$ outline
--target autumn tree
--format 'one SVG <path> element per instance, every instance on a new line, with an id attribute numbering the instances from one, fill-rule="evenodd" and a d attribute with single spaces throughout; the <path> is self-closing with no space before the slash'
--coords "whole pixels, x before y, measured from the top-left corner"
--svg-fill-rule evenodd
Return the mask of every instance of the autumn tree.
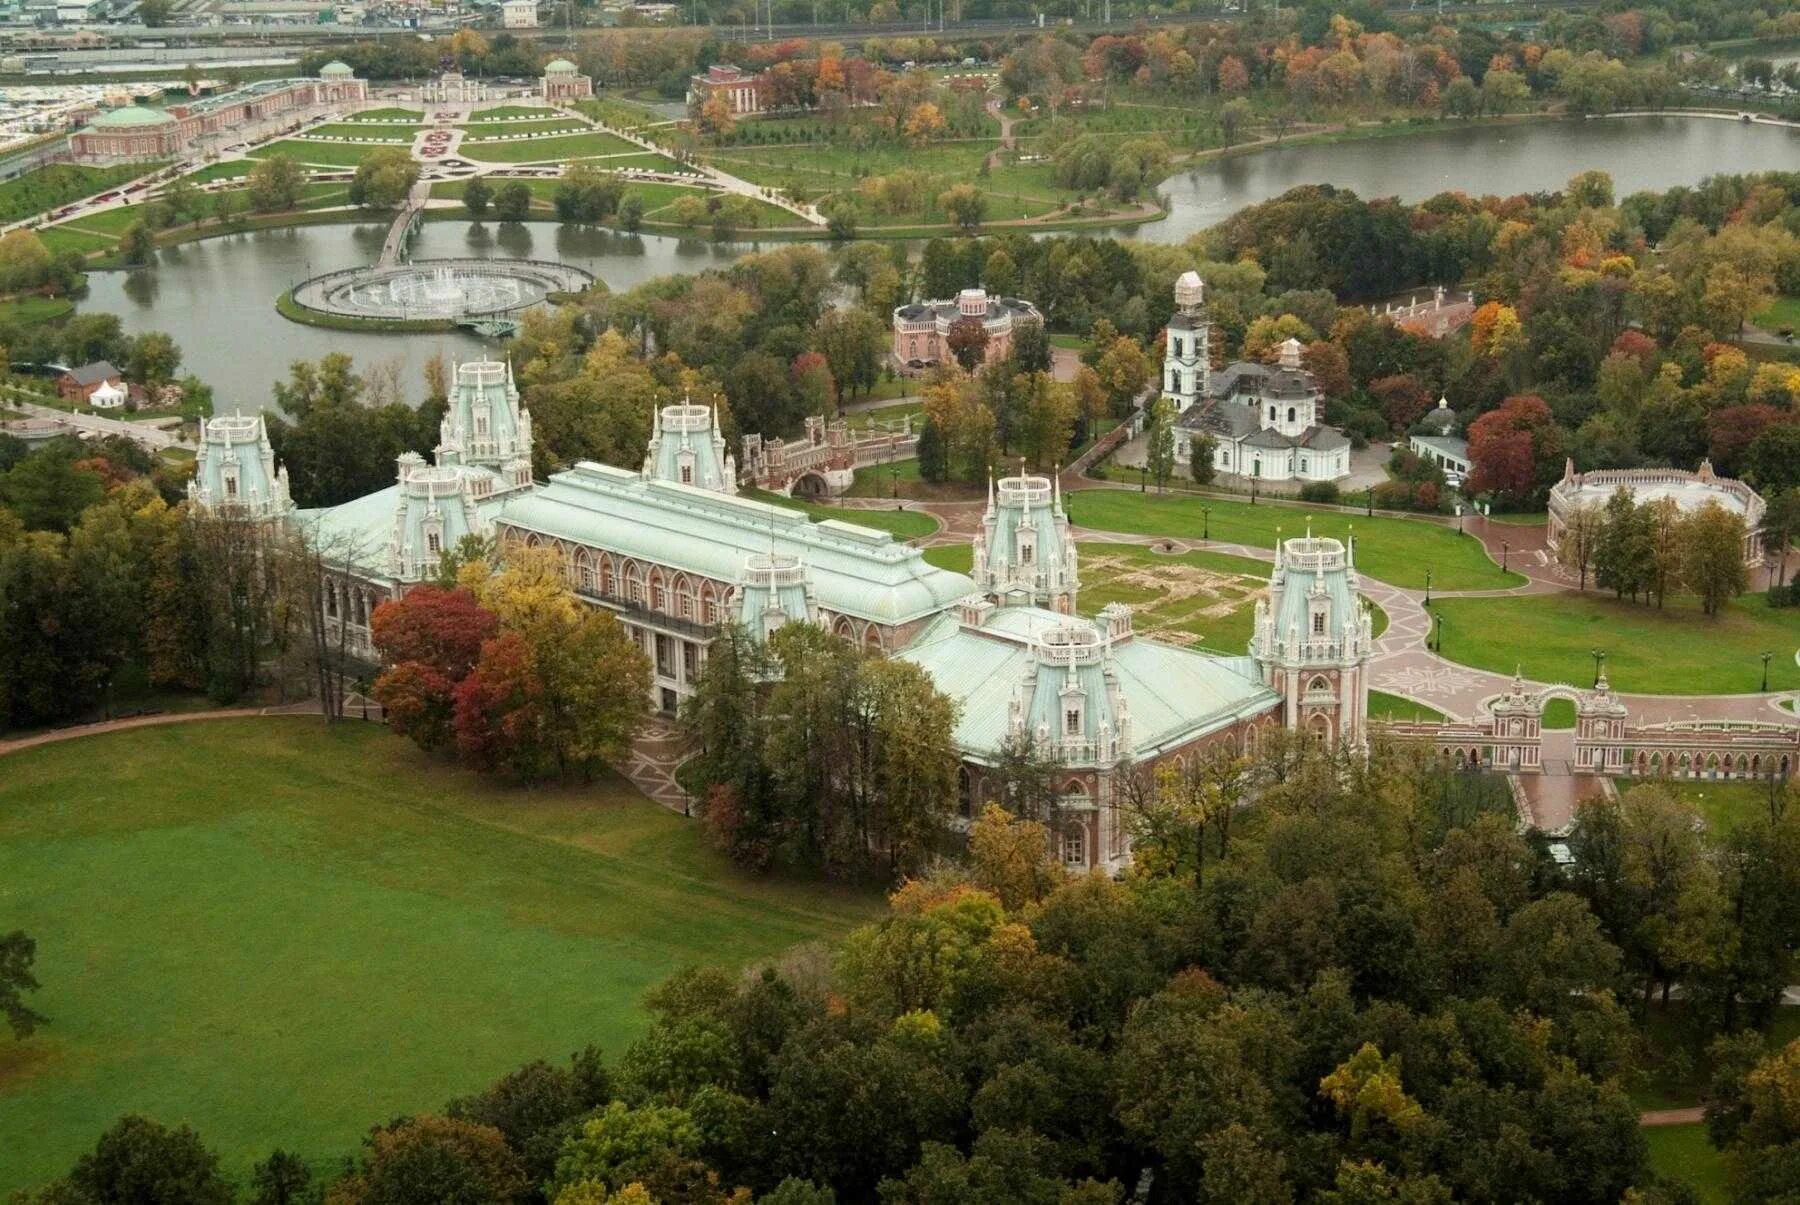
<path id="1" fill-rule="evenodd" d="M 497 616 L 481 607 L 470 591 L 421 584 L 399 600 L 381 603 L 370 618 L 375 649 L 387 667 L 373 685 L 374 697 L 381 703 L 390 726 L 428 750 L 446 747 L 452 742 L 457 688 L 479 661 L 483 646 L 498 630 Z"/>
<path id="2" fill-rule="evenodd" d="M 1682 570 L 1684 583 L 1700 600 L 1704 614 L 1712 615 L 1747 587 L 1748 576 L 1744 561 L 1745 529 L 1742 516 L 1711 501 L 1684 519 L 1682 526 Z"/>
<path id="3" fill-rule="evenodd" d="M 950 221 L 961 230 L 972 231 L 979 228 L 985 217 L 987 205 L 986 197 L 975 185 L 965 183 L 955 185 L 938 196 L 938 204 Z"/>
<path id="4" fill-rule="evenodd" d="M 1502 494 L 1518 506 L 1528 506 L 1556 479 L 1564 453 L 1564 436 L 1546 402 L 1535 394 L 1509 397 L 1498 408 L 1479 417 L 1470 426 L 1468 434 L 1472 489 Z"/>
<path id="5" fill-rule="evenodd" d="M 945 337 L 945 343 L 955 359 L 965 372 L 971 372 L 985 360 L 990 337 L 983 319 L 973 315 L 963 315 L 952 322 Z"/>

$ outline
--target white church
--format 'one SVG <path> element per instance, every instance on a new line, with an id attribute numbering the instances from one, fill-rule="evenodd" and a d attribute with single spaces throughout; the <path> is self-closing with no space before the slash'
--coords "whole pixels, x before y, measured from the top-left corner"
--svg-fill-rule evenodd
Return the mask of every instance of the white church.
<path id="1" fill-rule="evenodd" d="M 1282 343 L 1276 365 L 1236 361 L 1215 374 L 1211 368 L 1210 321 L 1204 303 L 1204 283 L 1196 272 L 1188 271 L 1175 284 L 1176 312 L 1167 326 L 1161 393 L 1177 410 L 1175 437 L 1177 461 L 1188 463 L 1201 436 L 1211 436 L 1215 469 L 1221 473 L 1268 481 L 1322 482 L 1339 480 L 1350 473 L 1350 441 L 1340 430 L 1321 424 L 1322 395 L 1314 376 L 1302 366 L 1302 346 L 1292 338 Z"/>

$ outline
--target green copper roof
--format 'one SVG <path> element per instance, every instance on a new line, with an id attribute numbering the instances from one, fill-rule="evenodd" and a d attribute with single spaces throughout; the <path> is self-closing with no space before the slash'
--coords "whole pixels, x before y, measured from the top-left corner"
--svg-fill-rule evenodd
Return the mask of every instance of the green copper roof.
<path id="1" fill-rule="evenodd" d="M 353 69 L 341 60 L 334 60 L 324 65 L 320 71 L 321 77 L 344 77 L 353 75 Z"/>
<path id="2" fill-rule="evenodd" d="M 918 550 L 882 532 L 834 520 L 815 522 L 799 511 L 691 486 L 656 480 L 610 466 L 585 461 L 529 494 L 509 498 L 500 522 L 730 583 L 739 581 L 749 555 L 773 553 L 803 559 L 813 584 L 813 598 L 821 609 L 892 626 L 930 616 L 972 590 L 970 578 L 929 565 Z"/>
<path id="3" fill-rule="evenodd" d="M 111 110 L 98 116 L 92 123 L 92 128 L 105 129 L 139 128 L 172 124 L 175 119 L 165 112 L 134 106 Z"/>
<path id="4" fill-rule="evenodd" d="M 924 629 L 898 656 L 919 665 L 959 707 L 955 741 L 965 755 L 987 760 L 997 753 L 1007 738 L 1015 695 L 1023 706 L 1026 728 L 1036 731 L 1040 724 L 1054 737 L 1063 735 L 1065 691 L 1073 687 L 1084 699 L 1082 740 L 1095 741 L 1105 724 L 1115 734 L 1128 733 L 1130 757 L 1146 758 L 1277 706 L 1280 697 L 1260 680 L 1254 661 L 1246 657 L 1218 657 L 1158 643 L 1135 635 L 1113 638 L 1103 657 L 1092 663 L 1070 666 L 1047 663 L 1038 650 L 1045 636 L 1072 628 L 1100 625 L 1037 607 L 1013 606 L 992 610 L 978 628 L 965 623 L 957 610 L 945 612 Z"/>
<path id="5" fill-rule="evenodd" d="M 547 63 L 544 69 L 546 74 L 566 72 L 574 73 L 577 69 L 574 63 L 564 58 L 557 58 Z"/>

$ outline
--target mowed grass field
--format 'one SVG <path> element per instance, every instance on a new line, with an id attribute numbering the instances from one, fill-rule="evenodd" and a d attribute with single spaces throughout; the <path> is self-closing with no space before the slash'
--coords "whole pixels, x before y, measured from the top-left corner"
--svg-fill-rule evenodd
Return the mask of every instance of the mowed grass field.
<path id="1" fill-rule="evenodd" d="M 1701 1205 L 1726 1205 L 1731 1199 L 1724 1156 L 1711 1142 L 1705 1122 L 1672 1126 L 1648 1127 L 1642 1131 L 1648 1143 L 1650 1168 L 1658 1174 L 1691 1187 Z"/>
<path id="2" fill-rule="evenodd" d="M 1299 505 L 1241 502 L 1227 499 L 1093 489 L 1064 493 L 1065 508 L 1076 525 L 1093 529 L 1193 539 L 1208 531 L 1212 540 L 1273 549 L 1277 539 L 1304 536 L 1309 524 L 1314 535 L 1344 539 L 1356 535 L 1356 568 L 1377 580 L 1401 587 L 1424 588 L 1426 570 L 1431 568 L 1433 588 L 1445 590 L 1491 589 L 1524 584 L 1523 576 L 1502 571 L 1487 555 L 1478 540 L 1443 524 L 1378 516 L 1369 517 Z M 1202 511 L 1210 507 L 1210 521 Z"/>
<path id="3" fill-rule="evenodd" d="M 1509 675 L 1517 665 L 1527 678 L 1585 686 L 1593 680 L 1595 648 L 1606 652 L 1605 669 L 1615 691 L 1687 695 L 1753 693 L 1762 686 L 1762 651 L 1772 651 L 1768 678 L 1771 690 L 1800 687 L 1795 651 L 1800 645 L 1800 619 L 1793 612 L 1767 608 L 1760 595 L 1741 596 L 1712 618 L 1703 615 L 1696 599 L 1671 597 L 1662 609 L 1612 599 L 1606 594 L 1561 592 L 1551 595 L 1434 599 L 1433 606 L 1442 612 L 1442 655 L 1451 660 Z"/>
<path id="4" fill-rule="evenodd" d="M 878 913 L 879 896 L 743 876 L 706 846 L 699 825 L 648 801 L 621 780 L 530 790 L 495 784 L 426 757 L 378 725 L 348 721 L 328 731 L 317 718 L 251 718 L 159 727 L 67 741 L 0 758 L 0 884 L 6 928 L 21 927 L 40 943 L 31 1005 L 51 1019 L 32 1039 L 0 1042 L 0 1195 L 57 1176 L 125 1111 L 194 1125 L 237 1177 L 277 1144 L 320 1162 L 353 1152 L 369 1126 L 404 1112 L 434 1109 L 536 1056 L 558 1059 L 591 1042 L 615 1059 L 642 1026 L 637 1004 L 646 989 L 684 965 L 737 965 L 846 930 Z"/>
<path id="5" fill-rule="evenodd" d="M 466 140 L 460 145 L 459 156 L 469 160 L 513 163 L 558 161 L 619 154 L 646 153 L 637 145 L 612 135 L 594 131 L 583 133 L 499 142 Z"/>

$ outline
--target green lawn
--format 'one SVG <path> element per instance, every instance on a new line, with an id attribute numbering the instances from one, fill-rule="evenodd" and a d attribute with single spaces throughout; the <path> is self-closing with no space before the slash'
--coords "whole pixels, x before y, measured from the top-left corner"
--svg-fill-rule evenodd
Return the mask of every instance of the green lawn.
<path id="1" fill-rule="evenodd" d="M 1771 306 L 1751 318 L 1757 325 L 1770 330 L 1791 329 L 1800 330 L 1800 297 L 1792 296 L 1781 296 Z"/>
<path id="2" fill-rule="evenodd" d="M 255 164 L 245 160 L 232 160 L 234 161 L 209 164 L 189 174 L 185 178 L 194 183 L 201 184 L 224 179 L 235 179 L 247 177 Z"/>
<path id="3" fill-rule="evenodd" d="M 590 128 L 584 123 L 570 118 L 562 118 L 557 120 L 473 123 L 462 126 L 467 140 L 477 141 L 498 138 L 517 138 L 523 135 L 544 135 L 583 131 Z"/>
<path id="4" fill-rule="evenodd" d="M 319 1162 L 353 1152 L 369 1126 L 401 1113 L 433 1109 L 536 1056 L 558 1059 L 592 1041 L 615 1058 L 643 1024 L 636 1004 L 647 987 L 686 964 L 742 964 L 808 940 L 833 937 L 879 911 L 879 898 L 741 875 L 706 847 L 698 825 L 648 802 L 616 778 L 583 787 L 525 790 L 496 785 L 426 757 L 379 726 L 350 721 L 328 732 L 317 719 L 249 719 L 147 729 L 62 743 L 6 757 L 0 779 L 0 873 L 7 920 L 39 940 L 33 1007 L 51 1019 L 31 1040 L 0 1043 L 1 1194 L 54 1177 L 124 1111 L 193 1124 L 238 1176 L 277 1143 Z"/>
<path id="5" fill-rule="evenodd" d="M 424 115 L 421 111 L 402 108 L 389 107 L 365 110 L 350 116 L 344 120 L 355 122 L 378 122 L 393 123 L 397 122 L 422 123 Z"/>
<path id="6" fill-rule="evenodd" d="M 1368 714 L 1371 719 L 1385 719 L 1406 722 L 1443 722 L 1448 718 L 1442 713 L 1426 705 L 1404 697 L 1376 690 L 1369 690 Z"/>
<path id="7" fill-rule="evenodd" d="M 305 130 L 305 136 L 309 138 L 346 138 L 361 142 L 406 145 L 413 141 L 414 132 L 406 127 L 347 123 L 332 123 Z"/>
<path id="8" fill-rule="evenodd" d="M 1374 578 L 1400 587 L 1423 588 L 1427 567 L 1433 571 L 1433 586 L 1440 589 L 1486 589 L 1521 584 L 1526 580 L 1517 574 L 1503 573 L 1473 536 L 1463 535 L 1443 524 L 1378 516 L 1369 517 L 1297 505 L 1243 502 L 1223 499 L 1094 489 L 1065 493 L 1065 505 L 1073 522 L 1087 528 L 1198 539 L 1207 529 L 1214 540 L 1273 549 L 1278 527 L 1283 538 L 1303 536 L 1310 522 L 1314 534 L 1342 539 L 1355 532 L 1357 568 Z M 1203 514 L 1203 506 L 1210 509 L 1210 521 Z"/>
<path id="9" fill-rule="evenodd" d="M 360 145 L 307 140 L 303 138 L 291 138 L 277 141 L 249 151 L 248 156 L 255 158 L 287 157 L 303 163 L 335 167 L 356 167 L 375 147 L 365 144 Z"/>
<path id="10" fill-rule="evenodd" d="M 1614 780 L 1621 793 L 1650 782 L 1660 786 L 1691 804 L 1701 815 L 1712 832 L 1721 835 L 1747 821 L 1766 820 L 1769 814 L 1769 788 L 1767 783 L 1755 780 L 1669 779 L 1639 779 L 1622 777 Z"/>
<path id="11" fill-rule="evenodd" d="M 510 119 L 543 119 L 560 116 L 559 111 L 553 108 L 537 106 L 504 105 L 473 111 L 470 116 L 471 121 L 490 121 Z"/>
<path id="12" fill-rule="evenodd" d="M 612 135 L 590 131 L 574 135 L 500 142 L 463 143 L 458 153 L 461 157 L 476 161 L 514 163 L 564 160 L 641 151 L 636 145 Z"/>
<path id="13" fill-rule="evenodd" d="M 0 302 L 0 322 L 5 324 L 32 325 L 61 318 L 73 312 L 74 304 L 68 297 L 56 297 L 30 296 Z"/>
<path id="14" fill-rule="evenodd" d="M 1731 1200 L 1726 1181 L 1725 1157 L 1712 1144 L 1704 1122 L 1675 1126 L 1647 1127 L 1643 1131 L 1649 1146 L 1649 1164 L 1658 1175 L 1692 1186 L 1700 1205 L 1726 1205 Z"/>
<path id="15" fill-rule="evenodd" d="M 10 222 L 40 214 L 68 203 L 106 190 L 156 170 L 161 163 L 134 163 L 107 167 L 96 167 L 67 164 L 53 164 L 32 170 L 0 184 L 0 222 Z"/>
<path id="16" fill-rule="evenodd" d="M 38 234 L 48 250 L 55 254 L 65 250 L 75 250 L 84 254 L 107 250 L 115 245 L 116 239 L 105 235 L 91 233 L 68 226 L 54 226 L 39 229 Z"/>
<path id="17" fill-rule="evenodd" d="M 972 570 L 972 545 L 968 543 L 932 546 L 923 550 L 924 559 L 935 566 L 963 574 L 969 574 Z"/>
<path id="18" fill-rule="evenodd" d="M 1794 660 L 1800 627 L 1788 613 L 1768 608 L 1759 596 L 1744 596 L 1708 619 L 1691 598 L 1671 598 L 1663 609 L 1619 601 L 1601 594 L 1562 593 L 1481 598 L 1437 598 L 1432 605 L 1442 613 L 1442 654 L 1451 660 L 1509 675 L 1517 665 L 1527 678 L 1585 686 L 1593 680 L 1595 648 L 1606 652 L 1605 668 L 1614 689 L 1624 692 L 1682 694 L 1745 693 L 1758 691 L 1762 681 L 1762 650 L 1775 653 L 1768 667 L 1771 690 L 1800 687 L 1800 671 Z"/>
<path id="19" fill-rule="evenodd" d="M 743 494 L 762 501 L 804 512 L 815 520 L 834 519 L 892 533 L 896 538 L 907 540 L 933 535 L 938 529 L 937 519 L 927 513 L 917 510 L 842 508 L 791 498 L 772 492 L 749 488 Z"/>

